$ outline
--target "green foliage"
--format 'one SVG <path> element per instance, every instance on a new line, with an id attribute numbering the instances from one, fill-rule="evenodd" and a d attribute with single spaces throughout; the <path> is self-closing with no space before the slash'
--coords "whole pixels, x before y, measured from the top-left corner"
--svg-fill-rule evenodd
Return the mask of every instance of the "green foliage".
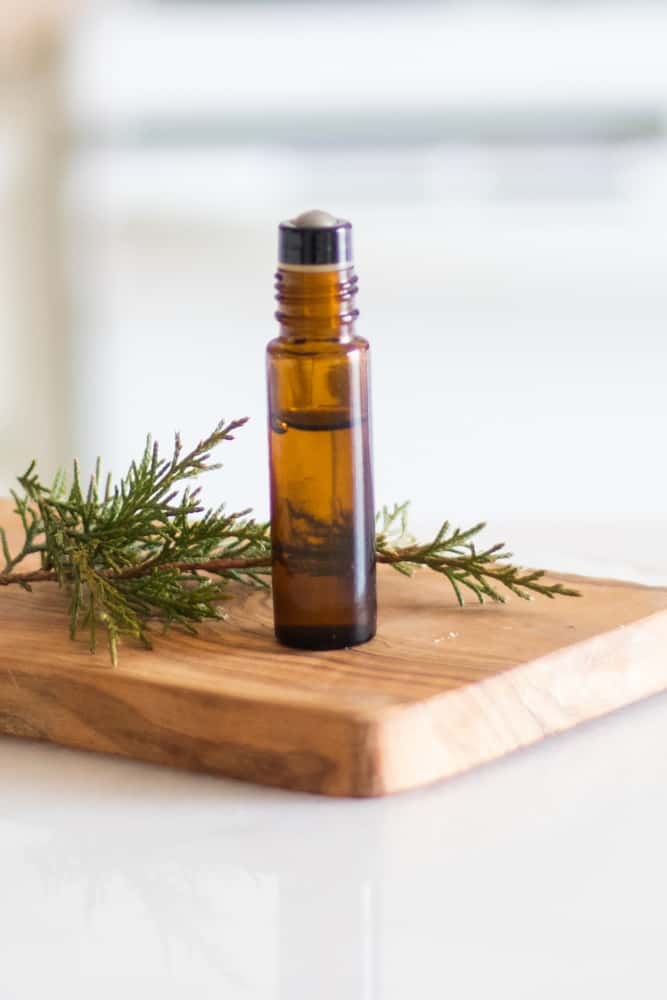
<path id="1" fill-rule="evenodd" d="M 215 567 L 214 562 L 267 560 L 270 554 L 269 525 L 255 522 L 246 512 L 227 514 L 224 508 L 204 509 L 200 502 L 200 487 L 179 486 L 219 466 L 210 462 L 210 452 L 222 442 L 233 440 L 233 432 L 246 421 L 221 424 L 185 456 L 177 434 L 171 459 L 161 459 L 157 444 L 148 439 L 141 461 L 132 463 L 126 476 L 113 488 L 109 476 L 102 486 L 100 462 L 84 493 L 77 463 L 69 492 L 61 475 L 50 488 L 42 484 L 33 464 L 18 480 L 25 494 L 13 493 L 15 509 L 22 520 L 25 538 L 22 550 L 11 560 L 4 540 L 6 575 L 29 554 L 40 553 L 42 570 L 16 582 L 29 589 L 33 580 L 53 578 L 70 593 L 70 633 L 73 639 L 80 627 L 88 631 L 91 650 L 96 648 L 98 624 L 106 629 L 112 660 L 116 663 L 118 640 L 127 635 L 150 647 L 149 621 L 157 621 L 164 626 L 179 625 L 194 633 L 197 622 L 221 616 L 219 608 L 228 579 L 264 586 L 268 566 Z M 204 562 L 212 578 L 197 567 Z"/>
<path id="2" fill-rule="evenodd" d="M 433 539 L 426 544 L 418 544 L 408 530 L 407 519 L 409 502 L 391 508 L 383 507 L 377 518 L 376 548 L 378 561 L 388 563 L 396 570 L 410 577 L 417 568 L 425 567 L 446 577 L 453 589 L 460 606 L 464 605 L 464 591 L 469 590 L 481 604 L 486 598 L 503 604 L 508 598 L 497 589 L 500 585 L 522 599 L 531 599 L 534 593 L 550 598 L 557 596 L 580 596 L 578 592 L 559 583 L 546 583 L 543 570 L 526 570 L 510 563 L 513 554 L 505 550 L 503 542 L 478 550 L 473 540 L 487 527 L 483 521 L 466 530 L 452 527 L 446 520 Z"/>
<path id="3" fill-rule="evenodd" d="M 12 558 L 4 531 L 0 527 L 0 548 L 6 561 L 0 576 L 0 587 L 16 584 L 30 591 L 33 582 L 57 582 L 69 595 L 70 634 L 73 639 L 81 628 L 87 632 L 91 650 L 95 651 L 99 626 L 105 631 L 113 664 L 117 662 L 119 639 L 129 637 L 151 647 L 151 623 L 181 627 L 194 634 L 198 622 L 222 617 L 220 607 L 231 580 L 255 587 L 268 586 L 271 558 L 269 524 L 255 521 L 248 510 L 227 514 L 224 507 L 206 509 L 200 502 L 200 488 L 190 485 L 201 474 L 221 466 L 211 463 L 211 452 L 247 421 L 221 422 L 211 434 L 185 455 L 178 434 L 171 457 L 165 460 L 149 437 L 142 457 L 114 487 L 109 475 L 103 482 L 100 462 L 84 491 L 76 462 L 70 489 L 61 474 L 49 488 L 42 483 L 33 463 L 18 480 L 23 492 L 13 492 L 14 508 L 23 526 L 23 545 Z M 383 508 L 377 516 L 377 559 L 409 577 L 417 568 L 427 568 L 446 577 L 461 605 L 467 590 L 479 600 L 505 601 L 499 586 L 524 599 L 536 593 L 547 597 L 579 595 L 560 583 L 546 583 L 543 571 L 525 570 L 510 563 L 511 554 L 500 544 L 477 550 L 474 541 L 485 526 L 481 523 L 467 530 L 453 529 L 446 521 L 431 542 L 419 544 L 408 530 L 408 503 Z M 40 557 L 41 569 L 21 572 L 16 569 L 27 557 Z"/>

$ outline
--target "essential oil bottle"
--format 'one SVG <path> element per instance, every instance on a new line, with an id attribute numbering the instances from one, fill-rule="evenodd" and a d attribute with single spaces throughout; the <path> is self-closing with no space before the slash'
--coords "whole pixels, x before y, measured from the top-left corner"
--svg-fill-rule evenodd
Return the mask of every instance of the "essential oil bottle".
<path id="1" fill-rule="evenodd" d="M 279 641 L 290 646 L 311 649 L 331 649 L 365 642 L 376 633 L 376 612 L 374 506 L 370 445 L 368 376 L 369 343 L 355 334 L 357 278 L 353 269 L 351 223 L 320 211 L 311 211 L 280 225 L 276 284 L 280 333 L 267 347 L 273 590 L 275 633 Z"/>

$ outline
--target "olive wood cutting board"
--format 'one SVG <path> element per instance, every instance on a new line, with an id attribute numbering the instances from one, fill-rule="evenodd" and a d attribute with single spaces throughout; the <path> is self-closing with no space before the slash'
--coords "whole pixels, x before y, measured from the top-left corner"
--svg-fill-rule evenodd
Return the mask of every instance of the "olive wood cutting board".
<path id="1" fill-rule="evenodd" d="M 0 732 L 281 787 L 338 796 L 376 796 L 416 787 L 466 770 L 667 688 L 667 590 L 605 580 L 566 577 L 581 589 L 583 597 L 457 608 L 446 581 L 422 571 L 409 580 L 386 567 L 379 567 L 380 622 L 377 638 L 362 646 L 330 652 L 297 652 L 280 647 L 273 638 L 270 594 L 243 591 L 228 606 L 228 621 L 204 626 L 197 638 L 174 632 L 156 635 L 153 652 L 127 642 L 121 647 L 119 667 L 111 667 L 105 647 L 92 656 L 83 637 L 73 643 L 67 635 L 66 599 L 53 584 L 35 585 L 32 595 L 17 588 L 0 588 Z M 8 503 L 0 503 L 0 523 L 15 529 Z"/>

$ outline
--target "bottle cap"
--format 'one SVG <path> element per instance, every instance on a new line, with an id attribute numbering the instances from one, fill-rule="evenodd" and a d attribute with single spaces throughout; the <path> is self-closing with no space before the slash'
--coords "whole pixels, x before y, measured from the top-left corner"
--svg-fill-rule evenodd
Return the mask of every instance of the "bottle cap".
<path id="1" fill-rule="evenodd" d="M 278 261 L 280 265 L 299 267 L 343 267 L 352 264 L 352 226 L 349 222 L 319 210 L 310 210 L 293 219 L 280 224 L 279 231 Z"/>

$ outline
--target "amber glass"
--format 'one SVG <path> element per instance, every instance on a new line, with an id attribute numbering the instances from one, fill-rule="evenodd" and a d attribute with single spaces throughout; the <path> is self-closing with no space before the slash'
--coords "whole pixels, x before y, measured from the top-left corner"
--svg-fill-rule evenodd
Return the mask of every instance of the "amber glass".
<path id="1" fill-rule="evenodd" d="M 276 278 L 280 334 L 267 348 L 274 618 L 276 637 L 286 645 L 314 649 L 335 648 L 364 642 L 375 634 L 376 618 L 374 509 L 369 432 L 368 373 L 368 343 L 354 333 L 356 278 L 351 268 L 340 270 L 279 270 Z"/>

